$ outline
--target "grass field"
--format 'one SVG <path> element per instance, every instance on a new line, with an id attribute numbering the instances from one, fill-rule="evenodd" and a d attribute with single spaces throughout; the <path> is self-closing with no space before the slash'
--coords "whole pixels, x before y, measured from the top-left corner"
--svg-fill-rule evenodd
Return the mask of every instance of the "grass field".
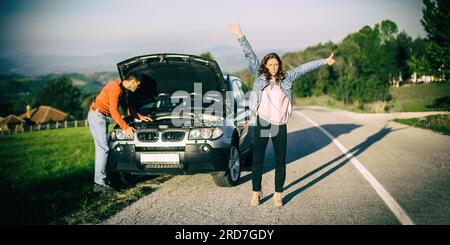
<path id="1" fill-rule="evenodd" d="M 296 97 L 296 105 L 317 105 L 326 106 L 331 108 L 349 110 L 356 112 L 407 112 L 430 111 L 450 111 L 450 81 L 427 84 L 423 84 L 403 86 L 399 88 L 390 88 L 390 92 L 393 98 L 390 102 L 376 102 L 364 105 L 361 105 L 357 102 L 350 104 L 345 104 L 342 102 L 336 100 L 330 96 L 310 97 L 302 98 Z"/>
<path id="2" fill-rule="evenodd" d="M 390 102 L 390 111 L 401 112 L 433 111 L 450 111 L 450 82 L 436 82 L 436 83 L 405 86 L 398 88 L 391 88 L 390 91 L 394 99 Z"/>
<path id="3" fill-rule="evenodd" d="M 0 183 L 1 223 L 12 224 L 74 224 L 97 223 L 117 212 L 130 203 L 151 192 L 154 186 L 171 177 L 163 176 L 155 178 L 146 178 L 135 187 L 126 189 L 113 193 L 93 194 L 94 145 L 88 127 L 81 128 L 58 129 L 0 137 Z"/>
<path id="4" fill-rule="evenodd" d="M 433 130 L 433 131 L 443 133 L 441 134 L 449 135 L 450 137 L 450 115 L 431 115 L 433 116 L 428 116 L 423 118 L 403 119 L 394 119 L 394 121 L 416 127 Z"/>

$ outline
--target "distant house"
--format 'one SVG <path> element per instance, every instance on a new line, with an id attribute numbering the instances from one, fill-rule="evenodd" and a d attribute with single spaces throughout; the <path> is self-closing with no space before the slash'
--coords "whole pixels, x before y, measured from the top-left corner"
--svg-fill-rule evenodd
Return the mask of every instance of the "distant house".
<path id="1" fill-rule="evenodd" d="M 425 84 L 433 82 L 441 81 L 444 79 L 433 76 L 427 76 L 423 75 L 419 77 L 416 72 L 412 72 L 411 77 L 409 79 L 403 80 L 402 75 L 403 74 L 399 73 L 398 79 L 394 77 L 389 81 L 390 85 L 397 88 L 405 84 L 414 84 L 425 83 Z"/>
<path id="2" fill-rule="evenodd" d="M 415 84 L 418 83 L 428 83 L 437 81 L 441 81 L 443 80 L 439 78 L 434 76 L 427 76 L 423 75 L 419 77 L 415 71 L 411 76 L 411 77 L 410 81 Z"/>
<path id="3" fill-rule="evenodd" d="M 61 111 L 55 108 L 48 106 L 40 106 L 36 108 L 31 109 L 28 105 L 27 107 L 27 111 L 19 116 L 19 118 L 32 123 L 37 124 L 42 124 L 47 123 L 52 121 L 55 122 L 64 121 L 67 117 L 67 113 Z"/>
<path id="4" fill-rule="evenodd" d="M 19 127 L 22 127 L 25 122 L 25 120 L 20 118 L 16 116 L 11 114 L 4 118 L 0 120 L 1 130 L 12 130 Z"/>

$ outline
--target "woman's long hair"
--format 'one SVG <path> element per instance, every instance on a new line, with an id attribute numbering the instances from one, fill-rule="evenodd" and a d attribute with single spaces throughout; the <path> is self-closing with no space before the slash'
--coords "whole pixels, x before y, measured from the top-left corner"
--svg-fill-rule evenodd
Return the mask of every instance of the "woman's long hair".
<path id="1" fill-rule="evenodd" d="M 285 80 L 285 73 L 283 70 L 281 58 L 275 53 L 268 53 L 263 59 L 258 70 L 258 76 L 264 74 L 267 80 L 270 80 L 272 76 L 271 75 L 269 71 L 266 67 L 266 65 L 269 59 L 275 58 L 278 62 L 278 70 L 275 76 L 276 82 L 277 84 L 281 82 L 284 78 Z"/>

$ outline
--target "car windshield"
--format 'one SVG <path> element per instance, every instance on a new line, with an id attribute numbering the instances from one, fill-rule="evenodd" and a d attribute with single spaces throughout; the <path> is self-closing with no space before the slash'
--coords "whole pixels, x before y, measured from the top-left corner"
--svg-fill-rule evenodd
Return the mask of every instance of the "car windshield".
<path id="1" fill-rule="evenodd" d="M 141 79 L 140 87 L 133 95 L 136 106 L 141 110 L 165 110 L 173 108 L 186 101 L 189 97 L 191 99 L 191 105 L 194 106 L 194 99 L 208 98 L 209 101 L 202 101 L 202 105 L 213 103 L 219 99 L 225 90 L 225 84 L 223 80 L 215 70 L 203 64 L 176 62 L 170 63 L 153 63 L 140 65 L 136 70 L 140 73 Z M 171 97 L 178 98 L 178 103 L 172 103 Z M 173 95 L 177 92 L 176 96 Z"/>

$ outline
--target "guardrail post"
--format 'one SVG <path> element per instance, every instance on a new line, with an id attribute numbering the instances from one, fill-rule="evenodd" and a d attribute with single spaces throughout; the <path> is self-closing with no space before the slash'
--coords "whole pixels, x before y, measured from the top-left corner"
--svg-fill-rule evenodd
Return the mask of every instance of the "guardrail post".
<path id="1" fill-rule="evenodd" d="M 74 125 L 75 128 L 77 128 L 77 120 L 75 120 Z"/>

